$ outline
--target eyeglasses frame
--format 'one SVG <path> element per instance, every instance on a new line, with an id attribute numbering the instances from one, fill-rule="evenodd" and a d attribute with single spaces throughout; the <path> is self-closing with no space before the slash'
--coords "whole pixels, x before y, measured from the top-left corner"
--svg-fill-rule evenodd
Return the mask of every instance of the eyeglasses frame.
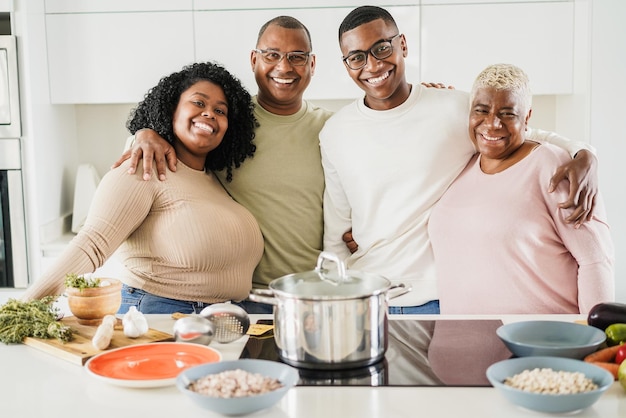
<path id="1" fill-rule="evenodd" d="M 294 66 L 300 67 L 305 66 L 309 62 L 309 58 L 315 54 L 311 52 L 292 51 L 290 52 L 281 52 L 276 50 L 270 49 L 262 49 L 254 48 L 253 51 L 261 54 L 262 59 L 266 64 L 275 65 L 279 64 L 282 60 L 286 57 L 289 63 Z M 280 55 L 280 59 L 276 62 L 272 63 L 271 62 L 267 62 L 263 54 L 269 52 L 271 52 Z M 305 55 L 307 59 L 303 64 L 294 64 L 290 59 L 290 57 L 296 55 Z"/>
<path id="2" fill-rule="evenodd" d="M 342 60 L 349 69 L 354 70 L 358 70 L 366 66 L 368 60 L 368 56 L 371 55 L 377 60 L 381 60 L 389 57 L 394 54 L 393 40 L 403 35 L 399 33 L 390 38 L 380 40 L 376 42 L 367 50 L 359 50 L 351 52 L 350 54 L 344 57 L 342 55 Z M 389 55 L 383 58 L 378 58 L 372 51 L 374 47 L 384 42 L 388 42 L 390 46 L 391 51 Z M 365 61 L 363 65 L 357 68 L 353 68 L 349 65 L 347 60 L 352 56 L 359 53 L 365 54 Z"/>

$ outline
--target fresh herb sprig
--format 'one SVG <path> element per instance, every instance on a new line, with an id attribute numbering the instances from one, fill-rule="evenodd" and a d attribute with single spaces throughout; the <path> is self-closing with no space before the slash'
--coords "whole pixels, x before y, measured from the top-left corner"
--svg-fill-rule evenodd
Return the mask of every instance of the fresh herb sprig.
<path id="1" fill-rule="evenodd" d="M 15 299 L 9 299 L 4 305 L 0 306 L 0 342 L 7 344 L 20 343 L 27 337 L 46 338 L 56 338 L 63 342 L 67 342 L 71 340 L 73 331 L 70 327 L 57 321 L 57 316 L 60 310 L 52 306 L 57 296 L 48 296 L 38 300 L 34 300 L 27 302 L 20 301 Z"/>
<path id="2" fill-rule="evenodd" d="M 64 283 L 66 287 L 75 288 L 82 290 L 86 288 L 95 288 L 100 286 L 100 279 L 96 278 L 91 279 L 87 279 L 83 276 L 80 276 L 74 273 L 70 273 L 66 275 Z"/>

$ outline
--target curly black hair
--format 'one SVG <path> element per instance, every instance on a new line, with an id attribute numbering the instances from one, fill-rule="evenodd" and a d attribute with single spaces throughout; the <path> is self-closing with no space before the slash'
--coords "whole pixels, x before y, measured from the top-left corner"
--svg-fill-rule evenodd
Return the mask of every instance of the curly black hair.
<path id="1" fill-rule="evenodd" d="M 219 171 L 226 169 L 226 180 L 230 182 L 232 178 L 232 169 L 240 166 L 247 157 L 252 157 L 256 149 L 253 141 L 258 123 L 253 113 L 254 106 L 249 93 L 243 86 L 239 80 L 219 64 L 211 62 L 197 63 L 186 66 L 180 71 L 162 78 L 157 85 L 150 89 L 138 106 L 131 111 L 126 127 L 133 135 L 140 129 L 149 128 L 155 131 L 172 145 L 176 139 L 173 128 L 173 116 L 182 93 L 198 81 L 209 81 L 220 86 L 223 90 L 228 102 L 228 128 L 220 145 L 208 154 L 205 163 L 205 169 Z"/>

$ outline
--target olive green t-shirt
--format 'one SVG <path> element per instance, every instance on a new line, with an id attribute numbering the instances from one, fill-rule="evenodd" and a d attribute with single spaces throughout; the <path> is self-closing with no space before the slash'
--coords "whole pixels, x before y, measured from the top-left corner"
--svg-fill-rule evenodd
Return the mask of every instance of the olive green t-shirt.
<path id="1" fill-rule="evenodd" d="M 295 115 L 279 116 L 268 112 L 260 106 L 254 96 L 255 114 L 260 125 L 255 132 L 256 151 L 253 157 L 245 160 L 241 166 L 233 171 L 233 178 L 230 183 L 225 181 L 225 172 L 216 173 L 225 188 L 235 200 L 248 209 L 256 218 L 264 238 L 264 252 L 261 260 L 254 272 L 253 288 L 266 288 L 269 282 L 284 275 L 314 269 L 323 244 L 323 205 L 324 177 L 321 162 L 318 133 L 332 113 L 305 101 L 301 109 Z"/>

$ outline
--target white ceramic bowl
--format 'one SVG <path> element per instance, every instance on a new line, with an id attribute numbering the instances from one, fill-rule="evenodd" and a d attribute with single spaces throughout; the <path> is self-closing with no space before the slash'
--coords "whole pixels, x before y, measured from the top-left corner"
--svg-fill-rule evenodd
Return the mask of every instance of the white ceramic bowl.
<path id="1" fill-rule="evenodd" d="M 252 359 L 240 359 L 196 366 L 183 371 L 177 378 L 176 384 L 179 390 L 202 408 L 225 415 L 243 415 L 248 414 L 271 407 L 277 403 L 286 393 L 289 389 L 297 384 L 299 377 L 298 371 L 294 368 L 283 363 L 273 361 Z M 257 373 L 263 376 L 277 379 L 282 383 L 283 387 L 268 393 L 254 396 L 229 398 L 213 397 L 201 394 L 188 389 L 190 383 L 205 376 L 235 369 L 240 369 L 252 373 Z"/>
<path id="2" fill-rule="evenodd" d="M 577 359 L 582 359 L 587 355 L 595 351 L 606 339 L 605 333 L 600 329 L 590 326 L 569 322 L 536 320 L 511 323 L 503 325 L 496 330 L 497 334 L 511 352 L 518 357 L 533 356 L 548 356 L 565 357 Z"/>
<path id="3" fill-rule="evenodd" d="M 487 377 L 491 384 L 508 400 L 514 404 L 527 409 L 547 413 L 570 413 L 584 409 L 595 403 L 600 397 L 613 383 L 614 379 L 611 373 L 597 366 L 580 360 L 555 357 L 524 357 L 510 359 L 498 362 L 490 366 L 486 372 Z M 504 384 L 504 380 L 526 370 L 531 370 L 535 368 L 550 368 L 556 371 L 581 372 L 598 386 L 598 389 L 584 393 L 555 395 L 551 394 L 541 394 L 524 391 Z"/>

